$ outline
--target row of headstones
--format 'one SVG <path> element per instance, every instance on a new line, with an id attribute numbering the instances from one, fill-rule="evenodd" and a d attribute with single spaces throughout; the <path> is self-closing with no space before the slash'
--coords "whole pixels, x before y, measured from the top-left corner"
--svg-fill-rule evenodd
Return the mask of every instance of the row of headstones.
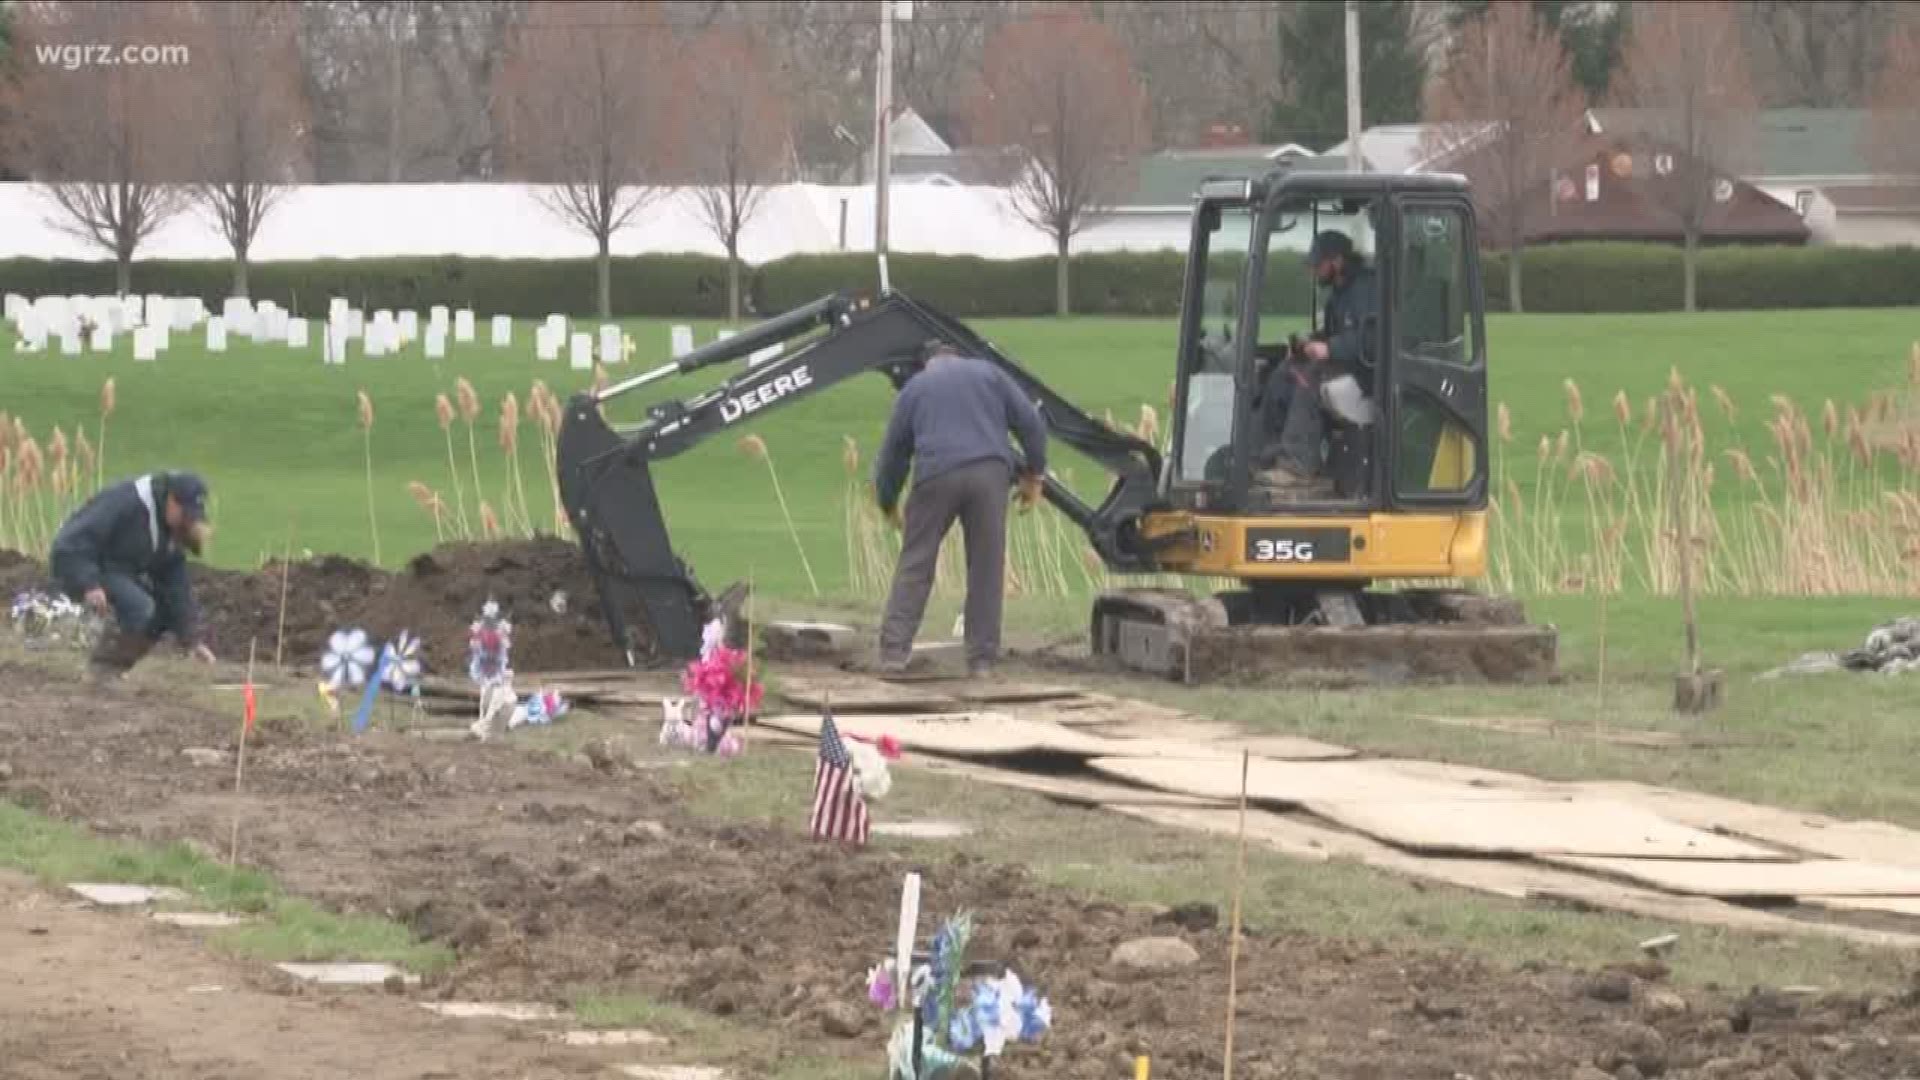
<path id="1" fill-rule="evenodd" d="M 211 316 L 199 298 L 50 296 L 31 301 L 17 293 L 5 295 L 4 316 L 18 328 L 18 352 L 44 352 L 57 337 L 62 355 L 112 351 L 115 335 L 132 330 L 135 360 L 152 361 L 171 345 L 171 333 L 188 331 L 204 322 L 207 352 L 225 352 L 230 335 L 251 338 L 257 345 L 275 341 L 300 350 L 311 346 L 310 320 L 295 317 L 272 301 L 228 297 L 219 316 Z M 333 298 L 321 334 L 323 364 L 345 364 L 348 342 L 358 339 L 367 358 L 386 357 L 419 340 L 428 359 L 444 359 L 449 341 L 468 344 L 476 339 L 476 313 L 437 305 L 430 308 L 423 336 L 417 311 L 377 309 L 370 318 L 344 298 Z M 597 336 L 571 329 L 566 315 L 550 314 L 535 332 L 535 356 L 541 362 L 557 362 L 564 347 L 573 370 L 590 370 L 596 359 L 603 364 L 625 363 L 631 345 L 619 325 L 600 324 Z M 490 343 L 497 349 L 511 346 L 513 319 L 501 314 L 491 318 Z M 695 349 L 691 326 L 677 325 L 671 329 L 671 352 L 676 360 Z M 776 343 L 753 354 L 749 363 L 757 365 L 782 353 Z M 734 331 L 720 330 L 719 339 L 731 337 Z"/>

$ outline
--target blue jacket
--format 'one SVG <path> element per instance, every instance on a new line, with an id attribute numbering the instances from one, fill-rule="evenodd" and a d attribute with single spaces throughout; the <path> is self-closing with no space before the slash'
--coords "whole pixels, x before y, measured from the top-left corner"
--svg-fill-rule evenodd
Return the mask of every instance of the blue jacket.
<path id="1" fill-rule="evenodd" d="M 1328 348 L 1330 360 L 1346 371 L 1362 378 L 1363 382 L 1370 380 L 1371 366 L 1378 358 L 1373 354 L 1380 315 L 1377 273 L 1370 267 L 1356 266 L 1346 279 L 1329 291 L 1323 312 L 1322 329 Z"/>
<path id="2" fill-rule="evenodd" d="M 104 487 L 70 516 L 56 534 L 49 550 L 49 567 L 62 586 L 77 597 L 101 584 L 102 576 L 111 571 L 147 580 L 176 620 L 175 630 L 182 642 L 195 640 L 198 619 L 193 602 L 185 551 L 172 539 L 164 519 L 167 473 L 156 473 Z"/>
<path id="3" fill-rule="evenodd" d="M 1029 470 L 1044 476 L 1046 469 L 1046 428 L 1038 410 L 1005 373 L 988 361 L 969 357 L 951 357 L 928 366 L 908 380 L 899 393 L 877 460 L 875 479 L 877 500 L 883 511 L 892 511 L 911 468 L 918 484 L 953 469 L 997 457 L 1011 468 L 1019 468 L 1008 437 L 1011 431 L 1018 439 Z"/>

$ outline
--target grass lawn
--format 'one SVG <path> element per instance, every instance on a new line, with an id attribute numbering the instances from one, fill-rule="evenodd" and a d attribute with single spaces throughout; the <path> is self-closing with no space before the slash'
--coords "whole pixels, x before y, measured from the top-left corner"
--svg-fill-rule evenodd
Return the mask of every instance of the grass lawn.
<path id="1" fill-rule="evenodd" d="M 106 473 L 110 478 L 165 465 L 198 467 L 213 483 L 219 531 L 211 557 L 224 566 L 248 565 L 280 550 L 292 528 L 296 549 L 372 556 L 366 469 L 354 395 L 363 388 L 373 401 L 373 499 L 383 564 L 396 565 L 435 542 L 434 524 L 406 491 L 411 480 L 431 485 L 453 506 L 446 439 L 435 420 L 434 397 L 466 377 L 483 399 L 476 432 L 455 422 L 452 447 L 470 517 L 478 519 L 471 460 L 479 459 L 479 492 L 498 512 L 508 473 L 498 442 L 497 422 L 503 395 L 515 393 L 524 411 L 531 382 L 540 378 L 560 398 L 586 385 L 587 375 L 533 360 L 533 323 L 520 323 L 512 347 L 456 346 L 446 362 L 428 362 L 418 347 L 401 356 L 323 368 L 315 352 L 239 343 L 220 356 L 204 353 L 200 332 L 181 334 L 156 364 L 135 364 L 126 340 L 113 355 L 16 354 L 8 331 L 0 331 L 0 410 L 22 418 L 44 445 L 54 425 L 100 442 L 99 389 L 108 376 L 117 380 L 117 408 L 104 433 Z M 1494 316 L 1490 327 L 1492 394 L 1511 409 L 1513 432 L 1505 466 L 1531 497 L 1533 446 L 1567 426 L 1563 380 L 1583 387 L 1587 415 L 1581 443 L 1599 453 L 1620 451 L 1608 401 L 1617 389 L 1637 403 L 1658 391 L 1674 366 L 1699 388 L 1720 385 L 1741 407 L 1736 424 L 1708 416 L 1713 445 L 1765 445 L 1769 395 L 1785 394 L 1817 418 L 1824 402 L 1862 403 L 1871 391 L 1904 383 L 1909 345 L 1920 333 L 1914 311 L 1886 310 L 1635 316 Z M 805 597 L 812 589 L 788 535 L 768 472 L 729 439 L 715 438 L 655 468 L 676 545 L 704 577 L 720 583 L 750 573 L 767 593 Z M 844 594 L 847 586 L 844 439 L 859 441 L 863 482 L 890 404 L 884 379 L 854 380 L 768 416 L 748 429 L 766 439 L 804 552 L 825 594 Z M 1164 320 L 989 320 L 980 325 L 989 338 L 1089 412 L 1132 422 L 1149 403 L 1165 417 L 1175 326 Z M 523 422 L 520 453 L 527 500 L 537 521 L 552 513 L 551 497 L 535 434 Z M 665 358 L 668 323 L 630 323 L 639 352 L 617 376 Z M 1104 482 L 1083 464 L 1072 480 L 1096 489 Z M 640 402 L 625 398 L 614 407 L 615 418 L 634 416 Z M 715 326 L 698 324 L 699 341 L 711 340 Z M 711 382 L 696 376 L 675 393 Z"/>

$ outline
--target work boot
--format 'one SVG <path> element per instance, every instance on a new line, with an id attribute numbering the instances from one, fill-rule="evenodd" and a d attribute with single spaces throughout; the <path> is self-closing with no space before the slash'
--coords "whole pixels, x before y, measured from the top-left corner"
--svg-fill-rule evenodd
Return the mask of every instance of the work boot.
<path id="1" fill-rule="evenodd" d="M 157 640 L 143 633 L 130 633 L 114 627 L 110 627 L 103 631 L 89 659 L 89 679 L 94 686 L 103 688 L 114 684 L 150 652 Z"/>

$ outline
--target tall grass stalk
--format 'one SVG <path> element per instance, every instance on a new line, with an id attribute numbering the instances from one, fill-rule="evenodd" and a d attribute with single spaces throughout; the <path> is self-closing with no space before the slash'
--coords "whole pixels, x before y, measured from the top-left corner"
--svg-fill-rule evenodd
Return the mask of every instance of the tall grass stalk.
<path id="1" fill-rule="evenodd" d="M 801 562 L 814 597 L 818 598 L 821 594 L 818 582 L 804 549 L 779 482 L 776 468 L 769 449 L 763 438 L 756 434 L 746 436 L 739 441 L 739 448 L 749 456 L 757 458 L 766 464 L 772 481 L 777 501 L 786 524 L 797 555 Z"/>
<path id="2" fill-rule="evenodd" d="M 451 429 L 455 414 L 454 406 L 443 392 L 436 396 L 435 408 L 437 421 L 442 431 L 448 458 L 449 476 L 456 495 L 456 521 L 459 534 L 463 539 L 471 536 L 471 528 L 468 520 L 463 488 L 455 458 Z"/>
<path id="3" fill-rule="evenodd" d="M 373 470 L 373 458 L 371 446 L 371 432 L 374 422 L 374 409 L 370 398 L 364 390 L 360 390 L 357 397 L 359 423 L 363 433 L 363 443 L 365 454 L 365 466 L 367 501 L 369 512 L 369 521 L 375 564 L 381 566 L 382 560 L 375 505 Z"/>

